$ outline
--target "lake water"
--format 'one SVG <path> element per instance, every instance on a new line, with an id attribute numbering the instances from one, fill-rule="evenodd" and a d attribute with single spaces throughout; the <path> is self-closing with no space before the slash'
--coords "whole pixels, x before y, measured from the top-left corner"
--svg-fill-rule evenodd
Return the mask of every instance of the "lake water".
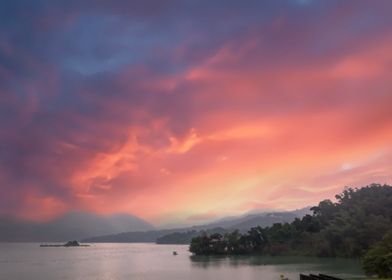
<path id="1" fill-rule="evenodd" d="M 188 251 L 188 246 L 178 245 L 132 244 L 93 244 L 89 247 L 77 248 L 41 248 L 35 243 L 0 243 L 0 280 L 46 280 L 64 279 L 77 280 L 120 280 L 124 279 L 131 280 L 175 280 L 179 279 L 192 280 L 212 280 L 248 279 L 279 280 L 281 274 L 292 280 L 299 279 L 299 273 L 323 273 L 352 278 L 363 276 L 359 262 L 354 260 L 293 257 L 257 257 L 253 256 L 233 257 L 194 257 Z M 179 253 L 175 257 L 172 253 L 174 250 Z"/>

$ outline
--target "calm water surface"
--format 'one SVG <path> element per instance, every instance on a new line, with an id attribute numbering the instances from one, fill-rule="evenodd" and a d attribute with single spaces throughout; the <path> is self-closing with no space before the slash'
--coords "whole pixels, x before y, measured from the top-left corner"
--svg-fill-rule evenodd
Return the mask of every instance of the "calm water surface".
<path id="1" fill-rule="evenodd" d="M 213 280 L 248 279 L 279 280 L 282 273 L 291 280 L 299 279 L 298 272 L 313 273 L 324 273 L 347 277 L 359 277 L 363 275 L 358 261 L 341 259 L 328 259 L 293 257 L 194 257 L 188 252 L 188 246 L 178 245 L 132 244 L 93 244 L 89 247 L 81 248 L 41 248 L 35 243 L 0 243 L 0 280 L 40 280 L 51 279 L 94 280 L 121 280 L 125 279 L 168 280 L 184 279 L 189 280 Z M 172 255 L 173 250 L 178 252 L 177 256 Z"/>

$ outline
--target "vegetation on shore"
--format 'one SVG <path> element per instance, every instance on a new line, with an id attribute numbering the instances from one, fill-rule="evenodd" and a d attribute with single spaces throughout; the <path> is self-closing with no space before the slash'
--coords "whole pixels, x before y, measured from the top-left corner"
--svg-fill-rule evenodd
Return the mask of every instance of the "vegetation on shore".
<path id="1" fill-rule="evenodd" d="M 365 271 L 369 274 L 376 274 L 381 277 L 388 278 L 392 277 L 392 229 L 384 237 L 382 241 L 378 243 L 369 250 L 366 254 L 363 260 L 363 267 Z"/>
<path id="2" fill-rule="evenodd" d="M 227 232 L 229 232 L 229 230 L 223 228 L 217 227 L 219 228 L 215 228 L 204 230 L 190 230 L 183 232 L 176 232 L 165 235 L 157 238 L 156 243 L 159 244 L 190 244 L 191 240 L 196 237 L 202 234 L 207 235 L 211 235 L 215 233 L 218 233 L 223 234 Z"/>
<path id="3" fill-rule="evenodd" d="M 388 185 L 373 184 L 362 188 L 347 188 L 340 194 L 336 195 L 336 203 L 329 200 L 322 201 L 316 206 L 311 208 L 314 214 L 305 216 L 301 219 L 295 219 L 292 223 L 278 224 L 266 228 L 256 227 L 243 234 L 236 231 L 224 234 L 217 233 L 209 235 L 203 234 L 192 239 L 189 251 L 197 255 L 228 254 L 255 254 L 278 255 L 304 255 L 328 257 L 363 257 L 370 248 L 382 240 L 385 235 L 392 229 L 392 187 Z M 382 276 L 379 272 L 371 268 L 378 258 L 379 253 L 385 254 L 386 269 L 392 268 L 391 250 L 386 252 L 376 248 L 371 249 L 364 262 L 369 264 L 367 271 Z M 389 240 L 386 236 L 383 240 Z"/>

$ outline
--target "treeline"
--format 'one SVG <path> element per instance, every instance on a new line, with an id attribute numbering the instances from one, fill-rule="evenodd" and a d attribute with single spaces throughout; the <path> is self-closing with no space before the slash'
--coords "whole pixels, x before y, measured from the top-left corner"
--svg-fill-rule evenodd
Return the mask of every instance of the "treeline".
<path id="1" fill-rule="evenodd" d="M 289 212 L 281 212 L 259 213 L 249 214 L 240 217 L 217 221 L 209 224 L 194 227 L 186 229 L 179 229 L 175 232 L 172 232 L 166 235 L 157 238 L 156 243 L 159 244 L 189 244 L 193 238 L 202 235 L 209 235 L 216 233 L 224 234 L 237 229 L 241 232 L 245 232 L 255 226 L 260 226 L 265 227 L 273 225 L 275 223 L 284 223 L 293 221 L 295 218 L 304 216 L 306 213 L 310 212 L 309 207 Z"/>
<path id="2" fill-rule="evenodd" d="M 224 234 L 224 233 L 228 232 L 228 230 L 221 228 L 211 228 L 213 229 L 201 230 L 190 230 L 183 232 L 176 232 L 165 235 L 160 237 L 156 239 L 156 243 L 159 244 L 190 244 L 191 240 L 194 238 L 203 234 L 206 235 L 210 235 L 214 233 Z"/>
<path id="3" fill-rule="evenodd" d="M 387 232 L 392 229 L 392 187 L 388 185 L 373 184 L 359 189 L 348 188 L 336 197 L 336 203 L 329 200 L 322 201 L 316 206 L 311 208 L 314 214 L 305 216 L 301 219 L 296 219 L 290 223 L 277 223 L 272 226 L 264 228 L 256 226 L 243 235 L 237 231 L 226 233 L 203 234 L 193 238 L 190 245 L 190 251 L 197 255 L 226 254 L 255 254 L 278 255 L 304 255 L 330 257 L 361 257 L 375 244 L 380 241 Z"/>

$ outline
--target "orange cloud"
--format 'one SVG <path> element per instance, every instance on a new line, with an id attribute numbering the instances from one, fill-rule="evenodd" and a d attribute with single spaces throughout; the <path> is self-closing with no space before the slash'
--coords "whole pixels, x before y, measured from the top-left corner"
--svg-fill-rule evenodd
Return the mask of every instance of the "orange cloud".
<path id="1" fill-rule="evenodd" d="M 138 136 L 142 131 L 134 130 L 133 136 L 117 150 L 106 155 L 98 156 L 78 184 L 86 186 L 95 178 L 102 178 L 101 195 L 93 192 L 87 200 L 94 211 L 110 212 L 126 210 L 157 222 L 187 219 L 214 212 L 217 216 L 232 213 L 240 213 L 258 205 L 264 208 L 293 209 L 312 204 L 321 199 L 331 197 L 345 185 L 358 185 L 375 181 L 388 181 L 390 169 L 383 169 L 371 160 L 373 154 L 378 152 L 380 158 L 387 157 L 392 148 L 392 116 L 387 104 L 391 104 L 391 95 L 381 89 L 374 96 L 365 88 L 361 89 L 356 83 L 346 85 L 350 79 L 369 86 L 385 82 L 384 77 L 389 69 L 387 65 L 392 58 L 385 48 L 390 45 L 387 39 L 384 44 L 352 54 L 333 63 L 315 65 L 301 69 L 291 68 L 275 69 L 272 73 L 262 67 L 257 74 L 242 68 L 216 69 L 215 64 L 224 63 L 230 55 L 227 50 L 209 59 L 208 63 L 186 75 L 185 79 L 204 83 L 200 93 L 194 100 L 202 112 L 185 135 L 178 137 L 166 130 L 169 121 L 161 123 L 158 129 L 161 136 L 167 138 L 166 144 L 154 149 L 137 142 Z M 217 97 L 224 98 L 216 110 L 203 108 L 202 104 L 213 102 Z M 366 177 L 357 172 L 364 172 L 355 164 L 369 167 Z M 278 90 L 285 91 L 284 98 L 277 94 Z M 369 60 L 373 60 L 372 67 L 366 68 Z M 229 59 L 240 64 L 241 58 Z M 262 105 L 254 108 L 253 102 Z M 116 201 L 115 205 L 105 202 Z M 121 177 L 120 181 L 111 179 Z"/>
<path id="2" fill-rule="evenodd" d="M 273 12 L 260 17 L 258 8 L 255 16 L 225 22 L 225 27 L 192 26 L 171 29 L 168 34 L 142 32 L 129 34 L 121 30 L 109 40 L 89 42 L 85 37 L 67 41 L 84 42 L 82 46 L 60 50 L 66 54 L 81 51 L 78 57 L 70 55 L 60 61 L 41 58 L 32 50 L 8 47 L 8 41 L 1 38 L 0 47 L 6 54 L 23 53 L 14 65 L 25 65 L 20 74 L 16 68 L 0 66 L 0 79 L 12 82 L 6 87 L 0 84 L 0 106 L 6 118 L 0 114 L 1 131 L 0 182 L 0 198 L 9 197 L 0 201 L 0 213 L 12 213 L 32 219 L 48 219 L 70 209 L 88 210 L 102 213 L 129 212 L 158 224 L 208 220 L 219 216 L 240 214 L 255 209 L 292 209 L 311 205 L 325 198 L 331 198 L 346 185 L 358 186 L 374 182 L 391 183 L 392 149 L 392 81 L 392 34 L 388 24 L 370 21 L 356 26 L 362 10 L 349 2 L 337 7 L 329 3 L 297 7 L 292 2 L 286 10 L 271 3 Z M 94 60 L 84 53 L 84 44 L 94 46 Z M 79 35 L 74 25 L 64 28 L 70 37 Z M 131 45 L 123 38 L 133 38 L 137 35 L 142 46 Z M 328 16 L 310 13 L 312 6 L 318 13 L 322 9 Z M 65 41 L 61 37 L 54 45 L 55 49 Z M 375 15 L 388 10 L 379 6 Z M 17 205 L 21 196 L 24 206 Z M 384 13 L 384 22 L 391 18 Z M 96 13 L 107 11 L 101 7 Z"/>

